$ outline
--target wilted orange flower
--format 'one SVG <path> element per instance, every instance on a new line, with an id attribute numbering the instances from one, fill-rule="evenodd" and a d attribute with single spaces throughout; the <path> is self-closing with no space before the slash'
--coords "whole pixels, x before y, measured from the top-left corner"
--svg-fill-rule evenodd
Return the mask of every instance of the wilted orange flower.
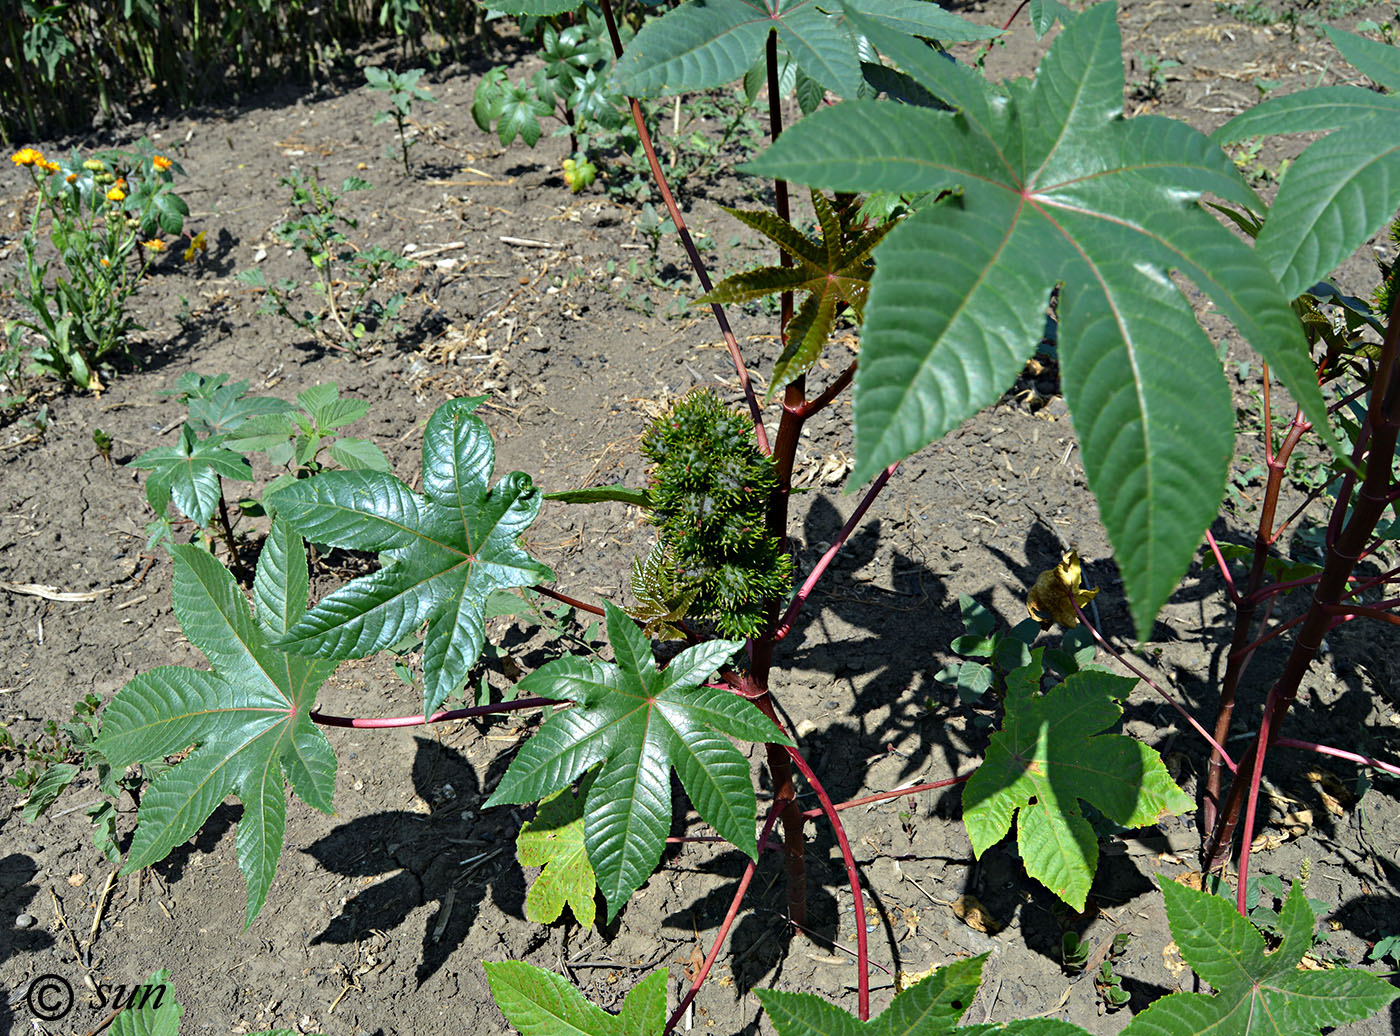
<path id="1" fill-rule="evenodd" d="M 152 164 L 155 169 L 162 172 L 170 169 L 172 164 L 170 158 L 157 154 L 152 156 Z"/>
<path id="2" fill-rule="evenodd" d="M 114 186 L 106 193 L 106 198 L 111 201 L 116 202 L 123 201 L 126 197 L 125 193 L 119 186 Z"/>
<path id="3" fill-rule="evenodd" d="M 41 164 L 45 161 L 42 153 L 33 148 L 27 147 L 20 150 L 11 156 L 11 161 L 18 165 L 28 165 Z"/>
<path id="4" fill-rule="evenodd" d="M 142 247 L 152 251 L 162 251 L 166 249 L 166 243 L 159 239 L 153 239 L 141 242 Z"/>
<path id="5" fill-rule="evenodd" d="M 75 172 L 71 172 L 65 177 L 65 181 L 69 184 L 75 183 L 78 178 L 78 174 Z"/>

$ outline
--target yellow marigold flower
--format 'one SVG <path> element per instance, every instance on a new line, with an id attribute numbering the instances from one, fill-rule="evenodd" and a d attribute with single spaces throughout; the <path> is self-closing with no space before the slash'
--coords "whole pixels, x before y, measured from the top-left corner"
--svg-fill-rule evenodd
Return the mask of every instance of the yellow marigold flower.
<path id="1" fill-rule="evenodd" d="M 141 242 L 142 247 L 152 251 L 162 251 L 166 249 L 166 243 L 159 239 L 153 239 Z"/>
<path id="2" fill-rule="evenodd" d="M 172 164 L 170 158 L 157 154 L 152 156 L 152 164 L 155 169 L 162 172 L 170 169 Z"/>
<path id="3" fill-rule="evenodd" d="M 1028 612 L 1046 630 L 1053 621 L 1068 629 L 1080 624 L 1074 605 L 1085 606 L 1097 595 L 1098 590 L 1084 590 L 1081 585 L 1081 561 L 1076 551 L 1068 551 L 1055 568 L 1040 573 L 1029 595 Z"/>
<path id="4" fill-rule="evenodd" d="M 18 165 L 28 165 L 41 164 L 45 161 L 42 153 L 33 148 L 27 147 L 20 150 L 11 156 L 11 161 Z"/>
<path id="5" fill-rule="evenodd" d="M 45 160 L 41 160 L 35 164 L 37 164 L 44 168 L 49 174 L 59 171 L 60 167 L 57 163 Z"/>
<path id="6" fill-rule="evenodd" d="M 120 187 L 114 186 L 106 193 L 106 197 L 109 201 L 118 202 L 123 201 L 126 197 L 125 192 Z"/>

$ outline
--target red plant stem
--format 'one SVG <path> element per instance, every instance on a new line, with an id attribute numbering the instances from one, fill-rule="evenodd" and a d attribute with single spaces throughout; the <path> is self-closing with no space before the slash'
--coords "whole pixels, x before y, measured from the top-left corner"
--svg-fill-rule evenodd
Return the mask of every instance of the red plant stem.
<path id="1" fill-rule="evenodd" d="M 1269 598 L 1302 586 L 1316 584 L 1320 578 L 1320 574 L 1314 574 L 1309 576 L 1281 583 L 1270 584 L 1255 591 L 1250 596 L 1250 600 L 1256 603 L 1261 602 Z"/>
<path id="2" fill-rule="evenodd" d="M 1394 469 L 1397 437 L 1400 433 L 1400 382 L 1396 377 L 1396 357 L 1400 350 L 1400 292 L 1391 307 L 1367 415 L 1369 430 L 1365 472 L 1348 517 L 1340 517 L 1350 501 L 1339 494 L 1329 528 L 1338 532 L 1330 541 L 1321 577 L 1314 590 L 1312 602 L 1279 678 L 1270 691 L 1264 724 L 1232 781 L 1228 796 L 1202 848 L 1202 870 L 1208 874 L 1223 868 L 1231 848 L 1248 787 L 1256 786 L 1255 771 L 1261 771 L 1264 757 L 1298 691 L 1302 680 L 1318 654 L 1324 638 L 1335 622 L 1327 607 L 1340 603 L 1364 546 L 1370 541 L 1394 487 Z M 1359 471 L 1362 445 L 1359 435 L 1353 468 Z"/>
<path id="3" fill-rule="evenodd" d="M 1327 614 L 1336 617 L 1337 621 L 1334 626 L 1353 619 L 1363 617 L 1390 624 L 1400 626 L 1400 615 L 1377 608 L 1354 605 L 1338 604 L 1322 606 L 1322 610 Z"/>
<path id="4" fill-rule="evenodd" d="M 628 98 L 633 119 L 655 183 L 692 266 L 705 292 L 713 291 L 713 283 L 669 187 L 669 183 L 662 170 L 639 103 L 635 98 Z M 711 303 L 712 312 L 720 329 L 750 410 L 758 446 L 765 453 L 769 453 L 769 442 L 762 418 L 762 408 L 752 386 L 750 376 L 724 308 L 719 303 Z M 610 0 L 599 0 L 616 58 L 622 58 L 623 48 Z"/>
<path id="5" fill-rule="evenodd" d="M 836 399 L 839 395 L 852 381 L 858 366 L 858 360 L 854 360 L 831 385 L 818 396 L 804 404 L 801 410 L 801 416 L 806 419 L 811 417 L 823 409 Z"/>
<path id="6" fill-rule="evenodd" d="M 694 978 L 690 989 L 680 1002 L 663 1029 L 663 1036 L 673 1031 L 694 999 L 713 966 L 732 926 L 756 869 L 756 860 L 750 860 L 746 866 L 726 915 L 721 925 L 711 950 Z M 785 804 L 780 799 L 772 804 L 757 842 L 761 850 L 766 844 L 773 827 Z"/>
<path id="7" fill-rule="evenodd" d="M 898 467 L 898 461 L 888 467 L 878 476 L 830 546 L 814 566 L 798 591 L 779 624 L 770 636 L 771 641 L 778 642 L 785 638 L 791 631 L 795 620 L 816 584 L 863 517 L 865 513 Z"/>
<path id="8" fill-rule="evenodd" d="M 1389 582 L 1400 574 L 1400 566 L 1397 566 L 1376 577 L 1356 584 L 1345 596 L 1353 597 L 1374 587 Z M 1369 548 L 1367 554 L 1372 553 Z"/>
<path id="9" fill-rule="evenodd" d="M 1306 619 L 1308 614 L 1304 613 L 1280 625 L 1267 633 L 1262 635 L 1239 650 L 1241 654 L 1251 654 L 1264 644 L 1274 639 L 1283 633 L 1297 626 Z M 1228 658 L 1233 659 L 1237 656 L 1233 653 Z"/>
<path id="10" fill-rule="evenodd" d="M 1400 767 L 1371 757 L 1364 756 L 1342 749 L 1296 739 L 1279 737 L 1274 740 L 1275 747 L 1292 747 L 1312 751 L 1317 753 L 1350 761 L 1362 765 L 1382 770 L 1395 776 L 1400 776 Z"/>
<path id="11" fill-rule="evenodd" d="M 1127 669 L 1150 686 L 1178 712 L 1194 730 L 1202 736 L 1223 761 L 1224 765 L 1234 772 L 1236 765 L 1217 738 L 1212 737 L 1198 721 L 1193 717 L 1166 691 L 1149 676 L 1130 661 L 1127 657 L 1112 646 L 1093 625 L 1078 603 L 1071 598 L 1074 607 L 1081 621 L 1097 643 Z"/>
<path id="12" fill-rule="evenodd" d="M 1251 568 L 1237 606 L 1226 670 L 1222 679 L 1214 733 L 1214 745 L 1223 744 L 1228 736 L 1239 686 L 1258 645 L 1249 642 L 1259 601 L 1255 596 L 1264 584 L 1269 548 L 1275 537 L 1274 525 L 1278 501 L 1288 460 L 1302 436 L 1311 426 L 1298 408 L 1277 452 L 1273 447 L 1271 383 L 1268 366 L 1264 365 L 1263 377 L 1264 441 L 1268 474 L 1263 502 L 1255 532 L 1254 553 Z M 1225 767 L 1219 750 L 1214 747 L 1209 761 L 1201 813 L 1203 830 L 1210 831 L 1216 823 Z"/>
<path id="13" fill-rule="evenodd" d="M 787 747 L 787 753 L 817 795 L 823 809 L 831 824 L 841 850 L 853 897 L 857 943 L 858 1019 L 863 1022 L 869 1019 L 869 964 L 865 913 L 862 888 L 853 853 L 839 816 L 823 786 L 797 748 Z"/>
<path id="14" fill-rule="evenodd" d="M 583 611 L 600 616 L 605 616 L 606 613 L 603 608 L 584 602 L 541 585 L 537 584 L 530 588 L 540 594 L 569 605 Z"/>
<path id="15" fill-rule="evenodd" d="M 1232 575 L 1212 532 L 1207 530 L 1206 539 L 1226 585 L 1227 595 L 1237 607 L 1241 598 L 1235 588 Z"/>
<path id="16" fill-rule="evenodd" d="M 873 794 L 836 804 L 832 808 L 837 812 L 856 807 L 899 798 L 966 782 L 971 774 L 963 776 L 925 783 Z M 817 819 L 824 815 L 824 808 L 814 808 L 801 814 L 808 819 Z"/>
<path id="17" fill-rule="evenodd" d="M 563 704 L 567 702 L 540 697 L 532 697 L 504 703 L 437 712 L 429 716 L 422 715 L 376 718 L 348 717 L 324 714 L 313 709 L 308 717 L 316 724 L 337 727 L 368 729 L 385 729 L 417 726 L 460 719 L 464 719 Z"/>
<path id="18" fill-rule="evenodd" d="M 1237 879 L 1237 910 L 1242 917 L 1248 915 L 1246 899 L 1248 871 L 1257 810 L 1258 793 L 1262 775 L 1262 766 L 1255 766 L 1250 776 L 1242 843 L 1240 854 Z M 1273 709 L 1266 709 L 1258 737 L 1260 743 L 1267 745 L 1270 731 L 1270 721 L 1273 715 Z M 1272 690 L 1269 699 L 1275 697 Z"/>

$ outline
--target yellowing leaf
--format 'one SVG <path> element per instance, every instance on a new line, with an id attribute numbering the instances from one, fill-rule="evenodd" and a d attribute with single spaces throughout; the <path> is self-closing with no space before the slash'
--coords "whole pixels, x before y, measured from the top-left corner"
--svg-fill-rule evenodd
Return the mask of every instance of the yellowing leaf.
<path id="1" fill-rule="evenodd" d="M 527 894 L 525 904 L 526 917 L 533 922 L 548 924 L 558 919 L 566 903 L 581 926 L 592 927 L 596 913 L 594 897 L 597 888 L 595 874 L 588 860 L 584 843 L 583 808 L 586 789 L 578 795 L 566 788 L 542 800 L 535 818 L 523 825 L 517 840 L 517 859 L 523 867 L 540 866 L 544 868 Z"/>
<path id="2" fill-rule="evenodd" d="M 1030 616 L 1047 629 L 1053 621 L 1066 628 L 1073 628 L 1080 624 L 1074 605 L 1084 606 L 1097 595 L 1098 590 L 1084 590 L 1081 585 L 1081 564 L 1077 551 L 1068 551 L 1055 568 L 1040 573 L 1029 595 L 1027 606 Z"/>

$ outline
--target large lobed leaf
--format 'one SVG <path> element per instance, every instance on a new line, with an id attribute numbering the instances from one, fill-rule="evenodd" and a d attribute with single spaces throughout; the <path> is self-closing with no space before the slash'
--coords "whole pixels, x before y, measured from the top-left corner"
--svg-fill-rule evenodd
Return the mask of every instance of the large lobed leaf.
<path id="1" fill-rule="evenodd" d="M 264 902 L 282 851 L 286 807 L 284 777 L 304 801 L 330 814 L 336 766 L 334 751 L 309 716 L 319 687 L 335 668 L 334 663 L 287 654 L 270 643 L 288 623 L 294 624 L 305 610 L 306 562 L 301 542 L 285 521 L 274 521 L 255 579 L 256 618 L 230 573 L 207 552 L 192 546 L 173 546 L 175 614 L 186 636 L 212 663 L 212 672 L 168 665 L 140 674 L 124 686 L 105 711 L 96 747 L 118 771 L 131 764 L 159 762 L 194 745 L 186 758 L 154 780 L 141 799 L 136 827 L 124 874 L 158 861 L 193 835 L 227 795 L 234 794 L 245 804 L 237 835 L 237 860 L 247 882 L 246 924 L 251 924 Z"/>
<path id="2" fill-rule="evenodd" d="M 601 763 L 585 799 L 584 840 L 589 860 L 607 901 L 609 921 L 656 867 L 672 820 L 670 774 L 673 766 L 697 811 L 719 834 L 752 857 L 756 856 L 756 801 L 747 760 L 728 737 L 760 742 L 790 743 L 755 706 L 725 690 L 702 685 L 743 643 L 739 641 L 713 641 L 687 648 L 659 673 L 649 641 L 624 611 L 606 603 L 606 625 L 616 665 L 570 656 L 546 664 L 519 683 L 519 691 L 578 703 L 553 714 L 514 759 L 486 805 L 533 802 L 560 789 Z"/>
<path id="3" fill-rule="evenodd" d="M 1305 972 L 1297 966 L 1312 945 L 1315 917 L 1299 884 L 1294 882 L 1278 919 L 1283 941 L 1270 953 L 1262 934 L 1221 897 L 1188 889 L 1163 877 L 1161 881 L 1171 933 L 1184 959 L 1215 993 L 1174 993 L 1158 1000 L 1131 1021 L 1122 1036 L 1316 1036 L 1322 1029 L 1358 1020 L 1386 1007 L 1400 994 L 1384 977 L 1349 968 Z"/>
<path id="4" fill-rule="evenodd" d="M 859 39 L 840 15 L 839 5 L 817 0 L 691 0 L 642 28 L 617 64 L 612 75 L 619 91 L 635 96 L 656 96 L 706 89 L 742 79 L 762 55 L 769 33 L 776 31 L 781 47 L 791 56 L 800 72 L 823 88 L 853 98 L 862 85 Z M 970 23 L 924 0 L 861 0 L 853 5 L 885 30 L 955 42 L 989 38 L 1000 33 Z"/>
<path id="5" fill-rule="evenodd" d="M 1400 53 L 1395 48 L 1326 26 L 1327 33 L 1347 61 L 1388 91 L 1382 94 L 1360 87 L 1342 85 L 1318 88 L 1268 100 L 1225 123 L 1211 138 L 1224 143 L 1264 134 L 1336 131 L 1310 145 L 1290 167 L 1257 240 L 1256 251 L 1265 259 L 1289 296 L 1297 296 L 1325 277 L 1393 216 L 1400 205 L 1400 95 Z"/>
<path id="6" fill-rule="evenodd" d="M 391 475 L 376 471 L 326 472 L 270 493 L 267 504 L 312 541 L 380 553 L 383 567 L 330 593 L 290 628 L 278 642 L 283 648 L 334 660 L 361 657 L 390 646 L 427 623 L 423 660 L 425 713 L 431 714 L 449 697 L 461 690 L 484 645 L 485 603 L 493 591 L 552 579 L 553 571 L 527 554 L 518 540 L 538 514 L 541 497 L 527 475 L 514 471 L 490 488 L 495 449 L 485 423 L 470 413 L 480 399 L 458 399 L 442 404 L 427 422 L 422 448 L 422 496 Z"/>
<path id="7" fill-rule="evenodd" d="M 484 962 L 492 997 L 501 1011 L 522 1036 L 660 1036 L 665 1024 L 667 968 L 653 972 L 626 994 L 619 1015 L 611 1015 L 587 1000 L 574 986 L 561 976 L 519 961 Z"/>
<path id="8" fill-rule="evenodd" d="M 1004 1027 L 991 1024 L 957 1025 L 977 995 L 986 954 L 971 959 L 950 963 L 896 995 L 887 1010 L 864 1023 L 827 1000 L 814 995 L 773 990 L 755 990 L 778 1036 L 958 1036 L 990 1036 L 993 1032 L 1022 1036 L 1087 1036 L 1084 1029 L 1061 1020 L 1034 1018 L 1010 1022 Z"/>
<path id="9" fill-rule="evenodd" d="M 253 477 L 251 466 L 243 455 L 221 445 L 229 436 L 217 432 L 200 440 L 187 422 L 181 429 L 180 440 L 176 446 L 152 448 L 130 462 L 131 466 L 152 470 L 146 484 L 146 498 L 158 515 L 163 515 L 168 504 L 173 501 L 181 513 L 202 527 L 209 526 L 222 494 L 221 477 L 250 482 Z"/>
<path id="10" fill-rule="evenodd" d="M 1190 811 L 1195 805 L 1174 783 L 1154 750 L 1127 735 L 1100 733 L 1116 723 L 1123 713 L 1120 703 L 1137 681 L 1096 670 L 1079 671 L 1044 695 L 1038 693 L 1041 651 L 1036 651 L 1030 665 L 1009 682 L 1002 729 L 992 736 L 984 761 L 963 788 L 963 814 L 974 855 L 978 857 L 1007 833 L 1014 816 L 1017 821 L 1017 842 L 1027 872 L 1076 910 L 1082 910 L 1098 864 L 1098 844 L 1093 828 L 1080 812 L 1080 799 L 1090 803 L 1107 818 L 1127 829 L 1149 825 L 1165 815 Z"/>
<path id="11" fill-rule="evenodd" d="M 1324 406 L 1302 331 L 1277 281 L 1258 256 L 1197 204 L 1204 191 L 1247 207 L 1260 204 L 1219 149 L 1186 124 L 1155 116 L 1124 120 L 1121 39 L 1111 2 L 1077 15 L 1051 46 L 1033 82 L 1017 80 L 998 93 L 982 77 L 847 7 L 849 21 L 922 86 L 957 110 L 944 112 L 879 101 L 854 101 L 824 109 L 786 131 L 747 171 L 841 191 L 949 192 L 904 221 L 877 250 L 854 393 L 856 484 L 938 438 L 996 399 L 1014 379 L 1042 336 L 1045 305 L 1058 284 L 1061 371 L 1086 470 L 1126 586 L 1139 632 L 1143 635 L 1188 566 L 1204 530 L 1218 510 L 1233 449 L 1234 411 L 1214 347 L 1167 274 L 1175 269 L 1194 281 L 1264 357 L 1320 429 L 1326 426 Z"/>

